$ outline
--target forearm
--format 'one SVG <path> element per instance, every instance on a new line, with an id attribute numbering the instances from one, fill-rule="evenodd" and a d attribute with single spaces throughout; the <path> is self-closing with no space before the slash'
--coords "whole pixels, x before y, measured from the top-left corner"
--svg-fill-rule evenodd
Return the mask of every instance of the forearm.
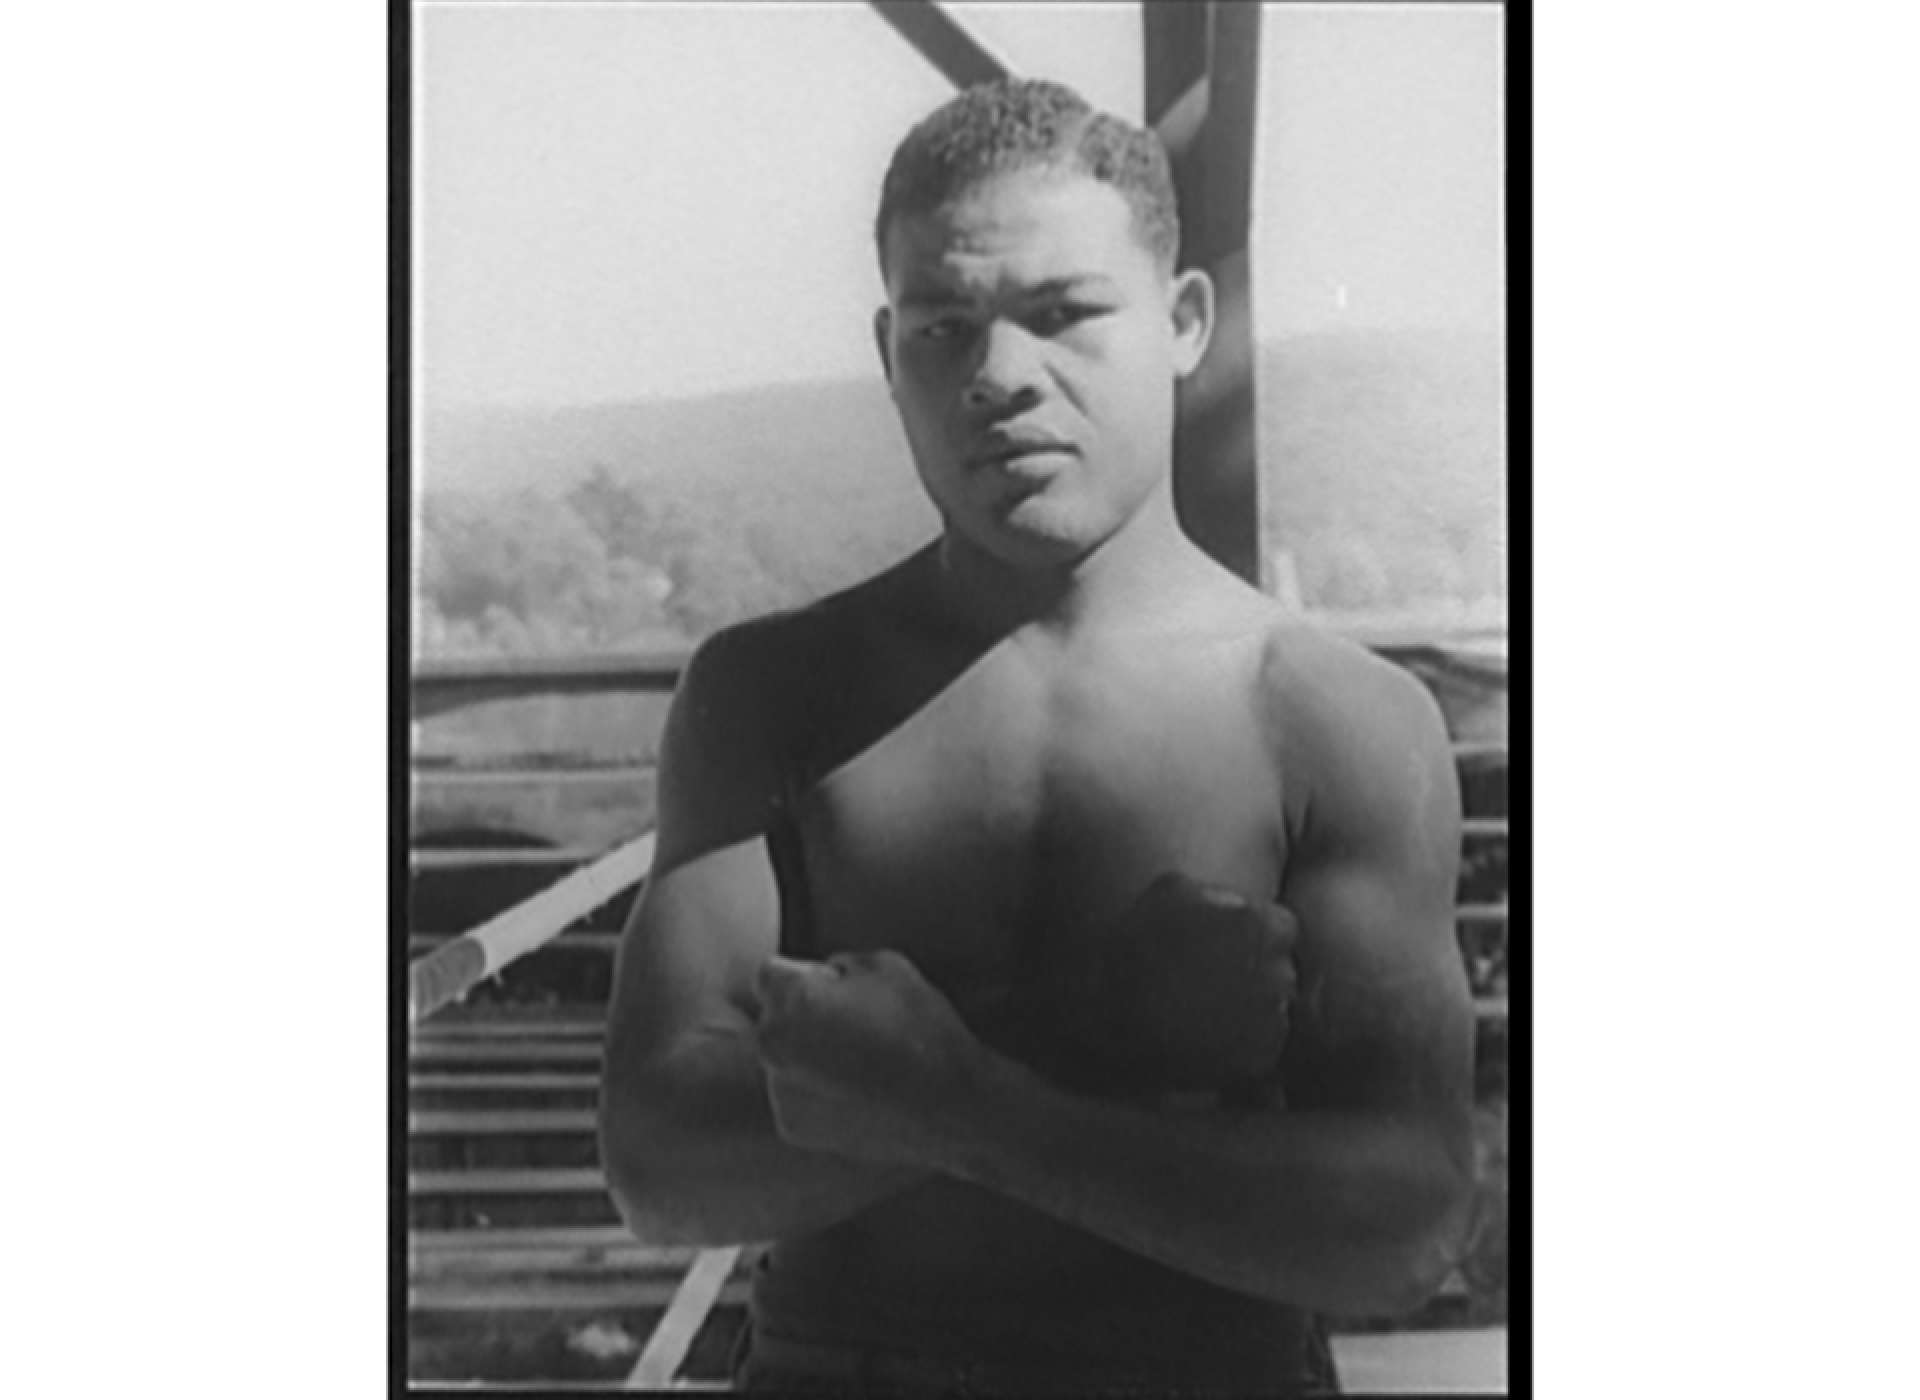
<path id="1" fill-rule="evenodd" d="M 861 1161 L 789 1145 L 776 1132 L 767 1100 L 763 1071 L 747 1031 L 707 1030 L 686 1037 L 669 1050 L 639 1066 L 608 1066 L 601 1107 L 601 1153 L 612 1197 L 629 1227 L 649 1243 L 711 1245 L 765 1241 L 828 1226 L 926 1177 L 924 1168 Z"/>
<path id="2" fill-rule="evenodd" d="M 1467 1200 L 1467 1172 L 1436 1133 L 1377 1114 L 1293 1113 L 1265 1109 L 1173 1115 L 1145 1107 L 1086 1098 L 1059 1090 L 1003 1057 L 987 1055 L 965 1104 L 920 1155 L 926 1165 L 999 1192 L 1162 1263 L 1229 1288 L 1326 1313 L 1387 1314 L 1415 1306 L 1436 1288 L 1449 1267 Z"/>

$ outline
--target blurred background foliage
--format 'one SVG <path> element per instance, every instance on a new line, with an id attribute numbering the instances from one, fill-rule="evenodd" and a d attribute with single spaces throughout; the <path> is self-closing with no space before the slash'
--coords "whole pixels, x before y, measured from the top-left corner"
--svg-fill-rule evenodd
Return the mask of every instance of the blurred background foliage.
<path id="1" fill-rule="evenodd" d="M 616 650 L 692 640 L 730 622 L 814 599 L 889 564 L 933 536 L 938 522 L 922 495 L 879 376 L 678 400 L 547 411 L 442 413 L 429 421 L 418 534 L 416 650 L 423 655 L 514 656 Z M 1331 617 L 1409 615 L 1443 626 L 1504 621 L 1506 595 L 1504 389 L 1500 344 L 1462 334 L 1351 333 L 1294 338 L 1261 348 L 1257 392 L 1264 535 L 1278 593 L 1294 606 Z"/>

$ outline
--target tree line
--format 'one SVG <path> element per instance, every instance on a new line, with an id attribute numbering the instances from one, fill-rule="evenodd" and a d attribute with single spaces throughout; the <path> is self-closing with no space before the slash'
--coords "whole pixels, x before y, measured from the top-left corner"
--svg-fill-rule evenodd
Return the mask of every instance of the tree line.
<path id="1" fill-rule="evenodd" d="M 820 596 L 894 561 L 926 539 L 920 522 L 857 521 L 845 515 L 794 520 L 790 500 L 774 510 L 672 497 L 656 483 L 624 480 L 603 465 L 569 488 L 525 487 L 507 493 L 429 492 L 422 503 L 417 556 L 416 647 L 424 655 L 514 656 L 620 650 L 696 639 L 719 627 Z M 1505 594 L 1502 542 L 1425 527 L 1417 517 L 1356 518 L 1354 511 L 1302 509 L 1270 522 L 1267 534 L 1281 592 L 1307 608 L 1338 613 L 1484 609 Z"/>

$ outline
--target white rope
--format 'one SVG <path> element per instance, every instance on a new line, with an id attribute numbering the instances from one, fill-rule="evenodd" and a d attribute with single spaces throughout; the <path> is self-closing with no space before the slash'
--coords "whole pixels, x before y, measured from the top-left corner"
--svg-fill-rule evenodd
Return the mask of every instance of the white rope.
<path id="1" fill-rule="evenodd" d="M 668 1388 L 735 1267 L 741 1251 L 739 1245 L 702 1251 L 687 1271 L 626 1382 L 625 1389 L 654 1390 Z"/>
<path id="2" fill-rule="evenodd" d="M 655 838 L 651 831 L 554 883 L 548 888 L 409 964 L 409 1026 L 418 1024 L 518 958 L 546 944 L 578 920 L 647 876 L 653 857 Z"/>

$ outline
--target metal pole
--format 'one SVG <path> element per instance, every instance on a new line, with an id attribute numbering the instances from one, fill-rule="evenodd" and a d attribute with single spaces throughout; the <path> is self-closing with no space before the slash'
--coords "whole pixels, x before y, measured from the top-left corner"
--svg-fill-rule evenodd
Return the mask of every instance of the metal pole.
<path id="1" fill-rule="evenodd" d="M 870 0 L 874 10 L 957 88 L 963 88 L 1009 76 L 1008 66 L 965 30 L 962 25 L 932 0 Z"/>
<path id="2" fill-rule="evenodd" d="M 1216 324 L 1207 358 L 1179 388 L 1175 442 L 1175 496 L 1182 524 L 1198 544 L 1255 586 L 1268 587 L 1270 570 L 1262 540 L 1262 508 L 1255 438 L 1256 416 L 1249 238 L 1259 56 L 1260 6 L 1223 0 L 1144 0 L 1143 10 L 1146 116 L 1169 150 L 1182 221 L 1181 267 L 1206 269 L 1217 288 Z"/>

